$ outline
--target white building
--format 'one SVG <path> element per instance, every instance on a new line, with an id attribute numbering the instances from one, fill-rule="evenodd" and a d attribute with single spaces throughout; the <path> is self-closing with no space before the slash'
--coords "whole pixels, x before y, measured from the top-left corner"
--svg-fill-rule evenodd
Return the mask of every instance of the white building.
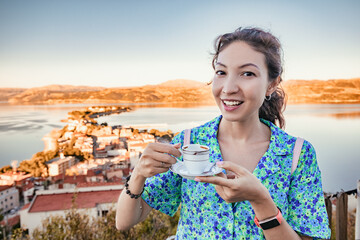
<path id="1" fill-rule="evenodd" d="M 65 211 L 71 209 L 74 195 L 76 194 L 76 198 L 75 203 L 79 211 L 87 214 L 90 218 L 94 218 L 103 216 L 113 207 L 114 207 L 123 188 L 123 185 L 110 185 L 106 186 L 88 187 L 74 189 L 66 189 L 54 190 L 38 191 L 37 194 L 31 203 L 20 210 L 20 217 L 21 227 L 29 230 L 30 236 L 37 227 L 41 228 L 41 224 L 44 219 L 48 217 L 58 215 L 65 216 Z"/>
<path id="2" fill-rule="evenodd" d="M 0 209 L 2 209 L 2 212 L 0 213 L 4 213 L 12 209 L 20 206 L 19 199 L 19 192 L 16 188 L 15 186 L 0 186 Z"/>
<path id="3" fill-rule="evenodd" d="M 29 182 L 27 183 L 26 184 L 26 185 L 22 187 L 23 195 L 24 199 L 24 203 L 25 205 L 29 203 L 29 199 L 31 199 L 34 194 L 35 189 L 34 184 L 35 183 Z"/>
<path id="4" fill-rule="evenodd" d="M 68 169 L 75 165 L 76 163 L 76 159 L 74 156 L 70 156 L 64 157 L 62 153 L 61 156 L 59 158 L 55 158 L 47 162 L 48 166 L 49 176 L 56 176 L 62 174 L 66 172 L 66 169 Z"/>
<path id="5" fill-rule="evenodd" d="M 114 150 L 109 150 L 108 149 L 107 154 L 109 157 L 118 156 L 120 155 L 123 156 L 127 153 L 127 150 L 125 149 L 112 149 Z"/>

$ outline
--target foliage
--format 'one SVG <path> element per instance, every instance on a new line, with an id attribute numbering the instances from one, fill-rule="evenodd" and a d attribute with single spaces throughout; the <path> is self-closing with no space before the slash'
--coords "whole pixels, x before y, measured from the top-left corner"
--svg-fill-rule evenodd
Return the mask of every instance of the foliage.
<path id="1" fill-rule="evenodd" d="M 44 240 L 51 239 L 55 240 L 70 239 L 86 240 L 87 239 L 94 239 L 94 233 L 90 219 L 88 215 L 81 213 L 75 209 L 70 209 L 65 215 L 65 217 L 57 215 L 45 219 L 42 223 L 42 230 L 36 229 L 33 233 L 33 239 L 40 240 Z"/>
<path id="2" fill-rule="evenodd" d="M 38 240 L 43 240 L 48 239 L 52 240 L 73 239 L 80 240 L 84 239 L 89 240 L 96 240 L 135 239 L 139 240 L 156 239 L 165 239 L 170 236 L 175 235 L 179 216 L 179 210 L 174 217 L 171 217 L 155 210 L 151 211 L 148 217 L 141 223 L 126 231 L 120 231 L 115 228 L 115 218 L 116 212 L 114 208 L 109 211 L 106 216 L 92 219 L 84 212 L 76 209 L 73 204 L 73 208 L 66 212 L 64 216 L 51 216 L 45 219 L 42 223 L 42 228 L 37 228 L 32 234 L 31 239 Z M 30 239 L 30 236 L 24 234 L 23 230 L 15 230 L 12 239 L 16 240 L 25 239 Z"/>
<path id="3" fill-rule="evenodd" d="M 57 148 L 56 150 L 52 150 L 44 152 L 38 152 L 32 156 L 33 157 L 29 160 L 25 160 L 21 162 L 20 162 L 18 170 L 21 171 L 26 172 L 31 174 L 35 177 L 42 177 L 40 176 L 46 177 L 48 173 L 48 168 L 46 164 L 46 162 L 56 157 L 59 157 L 59 151 Z M 65 156 L 74 156 L 81 161 L 90 159 L 92 156 L 90 153 L 84 152 L 76 148 L 73 148 L 74 144 L 76 140 L 74 137 L 67 146 L 62 150 Z"/>
<path id="4" fill-rule="evenodd" d="M 30 239 L 29 235 L 27 235 L 25 230 L 21 228 L 16 228 L 18 229 L 14 229 L 13 232 L 12 237 L 11 235 L 11 240 L 30 240 Z"/>
<path id="5" fill-rule="evenodd" d="M 159 137 L 168 136 L 171 140 L 174 136 L 174 135 L 172 131 L 170 130 L 164 131 L 160 131 L 156 129 L 151 129 L 149 132 L 149 134 L 151 134 L 155 136 L 155 137 Z"/>
<path id="6" fill-rule="evenodd" d="M 0 173 L 12 172 L 10 171 L 12 171 L 12 167 L 9 165 L 7 165 L 1 168 L 0 169 Z"/>
<path id="7" fill-rule="evenodd" d="M 30 160 L 25 160 L 21 162 L 18 169 L 24 172 L 31 173 L 34 177 L 47 176 L 47 167 L 45 163 L 46 162 L 52 159 L 57 156 L 57 150 L 54 151 L 50 150 L 52 151 L 40 152 L 34 154 Z"/>

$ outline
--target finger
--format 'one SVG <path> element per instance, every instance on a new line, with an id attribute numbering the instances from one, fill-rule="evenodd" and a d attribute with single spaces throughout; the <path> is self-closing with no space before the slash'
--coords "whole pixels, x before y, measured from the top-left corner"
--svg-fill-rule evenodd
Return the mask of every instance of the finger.
<path id="1" fill-rule="evenodd" d="M 229 187 L 229 188 L 233 186 L 232 180 L 225 178 L 227 177 L 214 176 L 211 176 L 207 177 L 196 177 L 194 180 L 198 182 L 204 182 L 213 184 L 225 187 Z"/>
<path id="2" fill-rule="evenodd" d="M 220 172 L 220 173 L 215 176 L 217 176 L 225 178 L 228 178 L 228 176 L 222 172 Z"/>
<path id="3" fill-rule="evenodd" d="M 169 169 L 172 165 L 173 164 L 165 162 L 157 161 L 156 162 L 154 165 L 156 168 Z"/>
<path id="4" fill-rule="evenodd" d="M 154 151 L 162 153 L 167 153 L 176 157 L 180 157 L 181 156 L 181 152 L 172 145 L 171 144 L 157 143 L 153 143 L 152 148 Z"/>
<path id="5" fill-rule="evenodd" d="M 249 173 L 249 171 L 245 168 L 238 164 L 228 161 L 219 161 L 218 163 L 217 161 L 217 166 L 229 171 L 230 171 L 237 175 L 243 175 L 247 173 Z"/>
<path id="6" fill-rule="evenodd" d="M 225 195 L 224 187 L 219 185 L 215 185 L 215 189 L 216 191 L 220 196 L 220 197 L 224 199 L 225 197 L 226 199 L 226 193 Z"/>
<path id="7" fill-rule="evenodd" d="M 175 158 L 167 154 L 162 153 L 154 151 L 149 156 L 154 160 L 160 162 L 166 162 L 164 163 L 169 164 L 171 165 L 176 163 L 177 162 Z"/>
<path id="8" fill-rule="evenodd" d="M 181 147 L 181 143 L 176 143 L 178 144 L 174 144 L 173 147 L 176 147 L 174 148 L 179 149 Z"/>

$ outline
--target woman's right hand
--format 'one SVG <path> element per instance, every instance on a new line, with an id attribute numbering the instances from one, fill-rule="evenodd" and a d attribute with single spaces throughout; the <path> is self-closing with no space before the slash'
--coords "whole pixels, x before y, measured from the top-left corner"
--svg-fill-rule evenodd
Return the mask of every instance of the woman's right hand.
<path id="1" fill-rule="evenodd" d="M 180 157 L 182 153 L 178 150 L 182 144 L 179 143 L 174 145 L 161 143 L 149 143 L 145 149 L 136 166 L 134 172 L 146 178 L 154 176 L 154 175 L 168 171 L 172 164 L 176 163 L 176 159 L 170 155 L 172 155 L 176 157 Z"/>

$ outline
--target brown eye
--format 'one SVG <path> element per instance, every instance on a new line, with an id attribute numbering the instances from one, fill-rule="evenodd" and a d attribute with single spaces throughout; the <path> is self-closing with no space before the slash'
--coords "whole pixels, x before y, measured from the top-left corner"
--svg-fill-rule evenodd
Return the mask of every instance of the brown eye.
<path id="1" fill-rule="evenodd" d="M 219 70 L 214 73 L 217 75 L 225 75 L 225 72 L 220 70 Z"/>
<path id="2" fill-rule="evenodd" d="M 256 75 L 252 72 L 244 72 L 243 75 L 247 77 L 254 76 Z"/>

